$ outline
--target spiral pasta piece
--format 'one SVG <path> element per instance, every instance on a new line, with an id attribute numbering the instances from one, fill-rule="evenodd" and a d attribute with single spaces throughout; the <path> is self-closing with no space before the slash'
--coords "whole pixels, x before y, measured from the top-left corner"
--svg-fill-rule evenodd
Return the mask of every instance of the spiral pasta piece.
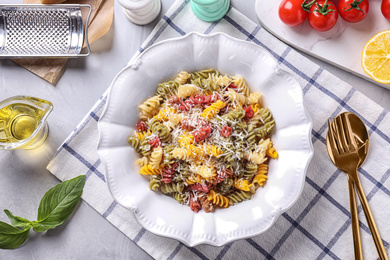
<path id="1" fill-rule="evenodd" d="M 155 148 L 151 154 L 150 159 L 149 165 L 154 169 L 158 169 L 160 166 L 161 161 L 162 159 L 163 151 L 161 147 L 160 146 L 156 148 Z"/>
<path id="2" fill-rule="evenodd" d="M 149 126 L 153 133 L 157 133 L 159 136 L 162 142 L 166 142 L 165 143 L 169 141 L 171 137 L 169 128 L 161 123 L 158 119 L 152 118 L 148 123 Z"/>
<path id="3" fill-rule="evenodd" d="M 273 159 L 277 159 L 278 158 L 278 154 L 276 150 L 272 145 L 272 141 L 271 143 L 266 151 L 266 155 L 267 155 Z"/>
<path id="4" fill-rule="evenodd" d="M 227 121 L 228 124 L 243 119 L 245 115 L 245 110 L 241 107 L 239 107 L 229 112 L 218 119 L 216 120 L 221 121 Z"/>
<path id="5" fill-rule="evenodd" d="M 188 79 L 190 79 L 191 76 L 192 75 L 185 71 L 180 71 L 176 77 L 174 81 L 177 82 L 182 85 L 187 83 Z"/>
<path id="6" fill-rule="evenodd" d="M 162 167 L 156 168 L 158 169 L 153 168 L 149 163 L 148 165 L 144 165 L 143 168 L 142 166 L 139 172 L 142 175 L 157 175 L 161 174 L 161 171 Z"/>
<path id="7" fill-rule="evenodd" d="M 170 117 L 171 117 L 177 112 L 175 108 L 170 107 L 166 107 L 166 108 L 159 111 L 157 115 L 154 116 L 154 118 L 158 119 L 160 121 L 168 121 Z"/>
<path id="8" fill-rule="evenodd" d="M 248 180 L 242 178 L 238 178 L 237 180 L 237 177 L 234 181 L 233 186 L 237 189 L 244 191 L 250 191 L 250 186 L 251 188 L 252 184 L 250 184 Z"/>
<path id="9" fill-rule="evenodd" d="M 253 177 L 252 185 L 257 184 L 262 187 L 263 186 L 264 186 L 268 178 L 267 176 L 268 172 L 268 165 L 266 164 L 260 164 L 262 165 L 258 165 L 258 171 L 254 178 Z"/>
<path id="10" fill-rule="evenodd" d="M 169 82 L 165 82 L 158 84 L 157 91 L 157 95 L 163 98 L 167 99 L 172 96 L 175 95 L 180 84 L 178 82 L 172 81 L 167 81 Z"/>
<path id="11" fill-rule="evenodd" d="M 186 134 L 179 136 L 178 142 L 180 146 L 185 147 L 194 143 L 194 136 L 191 134 Z"/>
<path id="12" fill-rule="evenodd" d="M 204 70 L 193 72 L 191 75 L 191 79 L 196 79 L 200 78 L 201 79 L 205 79 L 210 78 L 208 77 L 212 74 L 215 74 L 219 75 L 218 71 L 217 71 L 214 69 L 206 69 L 208 70 Z"/>
<path id="13" fill-rule="evenodd" d="M 136 137 L 140 140 L 141 140 L 145 137 L 151 134 L 150 130 L 146 131 L 138 132 L 136 132 Z"/>
<path id="14" fill-rule="evenodd" d="M 250 131 L 257 127 L 260 123 L 262 123 L 261 119 L 261 115 L 258 113 L 256 114 L 255 112 L 255 114 L 250 120 L 247 127 L 247 130 Z M 268 128 L 265 128 L 266 133 L 268 133 Z"/>
<path id="15" fill-rule="evenodd" d="M 211 156 L 217 157 L 223 154 L 223 152 L 221 148 L 215 145 L 208 145 L 204 144 L 202 148 L 203 151 L 207 154 Z"/>
<path id="16" fill-rule="evenodd" d="M 136 160 L 136 164 L 141 167 L 142 167 L 148 164 L 149 162 L 149 158 L 145 156 L 141 158 Z"/>
<path id="17" fill-rule="evenodd" d="M 154 191 L 159 190 L 160 186 L 160 183 L 161 181 L 155 178 L 152 178 L 149 183 L 149 186 L 150 190 Z"/>
<path id="18" fill-rule="evenodd" d="M 174 148 L 173 152 L 172 150 L 172 155 L 173 157 L 178 159 L 187 161 L 191 159 L 191 153 L 188 152 L 187 149 L 183 148 Z"/>
<path id="19" fill-rule="evenodd" d="M 239 191 L 234 192 L 231 194 L 230 194 L 227 196 L 229 200 L 230 205 L 233 205 L 237 203 L 241 202 L 245 200 L 251 199 L 252 195 L 251 193 L 247 191 L 243 191 L 239 190 Z"/>
<path id="20" fill-rule="evenodd" d="M 176 192 L 182 194 L 184 190 L 184 186 L 183 182 L 179 182 L 175 183 L 176 182 L 173 182 L 169 183 L 162 183 L 160 184 L 160 188 L 161 192 L 165 194 L 170 193 L 174 193 Z"/>
<path id="21" fill-rule="evenodd" d="M 217 77 L 216 80 L 216 84 L 220 86 L 220 87 L 224 87 L 228 86 L 231 82 L 231 79 L 230 78 L 226 76 L 221 76 L 221 75 Z"/>
<path id="22" fill-rule="evenodd" d="M 201 176 L 197 174 L 191 174 L 187 179 L 186 177 L 185 182 L 189 185 L 191 185 L 197 183 L 202 183 L 205 179 Z"/>
<path id="23" fill-rule="evenodd" d="M 242 76 L 233 76 L 232 79 L 233 84 L 237 86 L 239 91 L 240 92 L 244 93 L 244 95 L 248 97 L 250 95 L 250 91 L 249 87 L 246 82 Z"/>
<path id="24" fill-rule="evenodd" d="M 217 193 L 213 190 L 212 189 L 209 193 L 208 199 L 210 202 L 211 200 L 214 205 L 217 205 L 221 207 L 226 208 L 230 206 L 230 202 L 228 198 L 222 195 Z"/>
<path id="25" fill-rule="evenodd" d="M 262 96 L 261 93 L 250 93 L 249 97 L 248 98 L 248 104 L 252 105 L 257 104 L 258 104 L 259 101 Z M 252 108 L 253 110 L 253 107 Z"/>
<path id="26" fill-rule="evenodd" d="M 134 149 L 137 153 L 140 153 L 141 152 L 141 148 L 142 148 L 141 142 L 139 138 L 134 136 L 129 136 L 127 142 L 128 140 L 128 142 Z"/>
<path id="27" fill-rule="evenodd" d="M 255 115 L 259 114 L 261 108 L 259 104 L 260 103 L 255 103 L 257 104 L 252 104 L 251 107 L 254 112 L 254 116 Z"/>
<path id="28" fill-rule="evenodd" d="M 226 105 L 223 101 L 220 100 L 216 102 L 211 104 L 210 106 L 203 110 L 203 113 L 202 111 L 201 116 L 205 118 L 206 120 L 210 120 L 213 117 Z"/>
<path id="29" fill-rule="evenodd" d="M 194 172 L 195 173 L 199 175 L 205 179 L 209 179 L 209 181 L 212 177 L 216 176 L 216 171 L 214 167 L 206 165 L 192 165 L 191 167 Z"/>
<path id="30" fill-rule="evenodd" d="M 177 96 L 180 98 L 186 98 L 197 93 L 199 89 L 198 88 L 198 87 L 192 84 L 187 84 L 179 86 L 177 93 Z"/>
<path id="31" fill-rule="evenodd" d="M 172 197 L 174 197 L 180 204 L 184 204 L 185 201 L 187 196 L 185 195 L 187 194 L 176 192 L 175 191 L 172 195 Z"/>
<path id="32" fill-rule="evenodd" d="M 241 94 L 240 94 L 236 92 L 232 89 L 228 89 L 227 93 L 225 93 L 225 97 L 227 97 L 231 102 L 233 101 L 237 101 L 242 104 L 245 105 L 249 104 L 248 103 L 248 99 L 245 95 Z"/>
<path id="33" fill-rule="evenodd" d="M 162 100 L 159 96 L 155 96 L 148 99 L 143 103 L 140 105 L 139 106 L 139 107 L 141 111 L 141 120 L 142 118 L 143 117 L 150 118 L 157 112 L 159 112 L 155 109 L 160 105 L 160 101 Z"/>

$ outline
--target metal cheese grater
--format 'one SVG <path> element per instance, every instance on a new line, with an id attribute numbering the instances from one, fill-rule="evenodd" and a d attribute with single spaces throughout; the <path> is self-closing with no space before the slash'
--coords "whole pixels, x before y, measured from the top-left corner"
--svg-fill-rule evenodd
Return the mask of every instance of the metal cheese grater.
<path id="1" fill-rule="evenodd" d="M 8 5 L 0 4 L 0 58 L 54 57 L 74 57 L 87 56 L 91 53 L 88 41 L 88 34 L 87 25 L 83 31 L 83 23 L 82 19 L 81 8 L 89 8 L 88 16 L 85 23 L 88 24 L 92 8 L 90 5 L 85 5 L 81 4 L 77 5 L 27 5 L 23 4 L 17 5 Z M 87 53 L 80 53 L 83 46 L 84 38 L 87 49 Z"/>

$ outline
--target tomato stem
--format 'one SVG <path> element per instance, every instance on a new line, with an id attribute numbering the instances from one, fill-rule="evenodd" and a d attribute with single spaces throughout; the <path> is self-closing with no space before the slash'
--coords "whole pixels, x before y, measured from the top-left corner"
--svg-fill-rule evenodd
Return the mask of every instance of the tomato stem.
<path id="1" fill-rule="evenodd" d="M 322 7 L 318 2 L 314 3 L 317 5 L 317 9 L 314 10 L 314 11 L 319 13 L 323 15 L 327 15 L 330 12 L 338 11 L 334 9 L 329 9 L 329 6 L 331 6 L 331 4 L 327 4 L 328 0 L 324 0 L 326 1 L 324 3 Z"/>
<path id="2" fill-rule="evenodd" d="M 355 9 L 364 13 L 364 11 L 358 6 L 365 0 L 352 0 L 354 1 L 343 8 L 343 12 L 345 12 L 349 11 L 353 9 Z"/>
<path id="3" fill-rule="evenodd" d="M 308 12 L 309 12 L 310 7 L 317 1 L 315 0 L 310 1 L 312 2 L 305 3 L 309 0 L 303 0 L 303 1 L 301 5 L 302 9 Z"/>

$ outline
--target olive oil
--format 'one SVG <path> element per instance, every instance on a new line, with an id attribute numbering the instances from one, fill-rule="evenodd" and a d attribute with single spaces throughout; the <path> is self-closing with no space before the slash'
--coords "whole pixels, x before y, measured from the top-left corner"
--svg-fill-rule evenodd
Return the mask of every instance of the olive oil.
<path id="1" fill-rule="evenodd" d="M 26 104 L 17 103 L 15 104 L 11 104 L 5 107 L 0 110 L 0 142 L 19 142 L 20 140 L 24 140 L 30 137 L 36 129 L 39 121 L 42 116 L 42 111 L 38 110 L 38 109 Z"/>
<path id="2" fill-rule="evenodd" d="M 44 121 L 45 117 L 52 109 L 52 104 L 48 101 L 27 97 L 16 97 L 15 100 L 11 99 L 2 102 L 0 108 L 0 149 L 16 149 L 21 148 L 28 149 L 32 149 L 43 143 L 47 136 L 48 130 L 47 124 Z"/>

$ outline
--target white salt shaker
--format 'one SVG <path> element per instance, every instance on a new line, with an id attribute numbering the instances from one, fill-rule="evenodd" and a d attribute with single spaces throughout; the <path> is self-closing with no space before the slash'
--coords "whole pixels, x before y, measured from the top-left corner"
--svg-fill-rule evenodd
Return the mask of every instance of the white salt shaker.
<path id="1" fill-rule="evenodd" d="M 124 12 L 126 16 L 131 22 L 139 25 L 143 25 L 148 24 L 155 20 L 159 14 L 161 9 L 161 0 L 118 0 L 121 5 L 122 5 Z"/>

